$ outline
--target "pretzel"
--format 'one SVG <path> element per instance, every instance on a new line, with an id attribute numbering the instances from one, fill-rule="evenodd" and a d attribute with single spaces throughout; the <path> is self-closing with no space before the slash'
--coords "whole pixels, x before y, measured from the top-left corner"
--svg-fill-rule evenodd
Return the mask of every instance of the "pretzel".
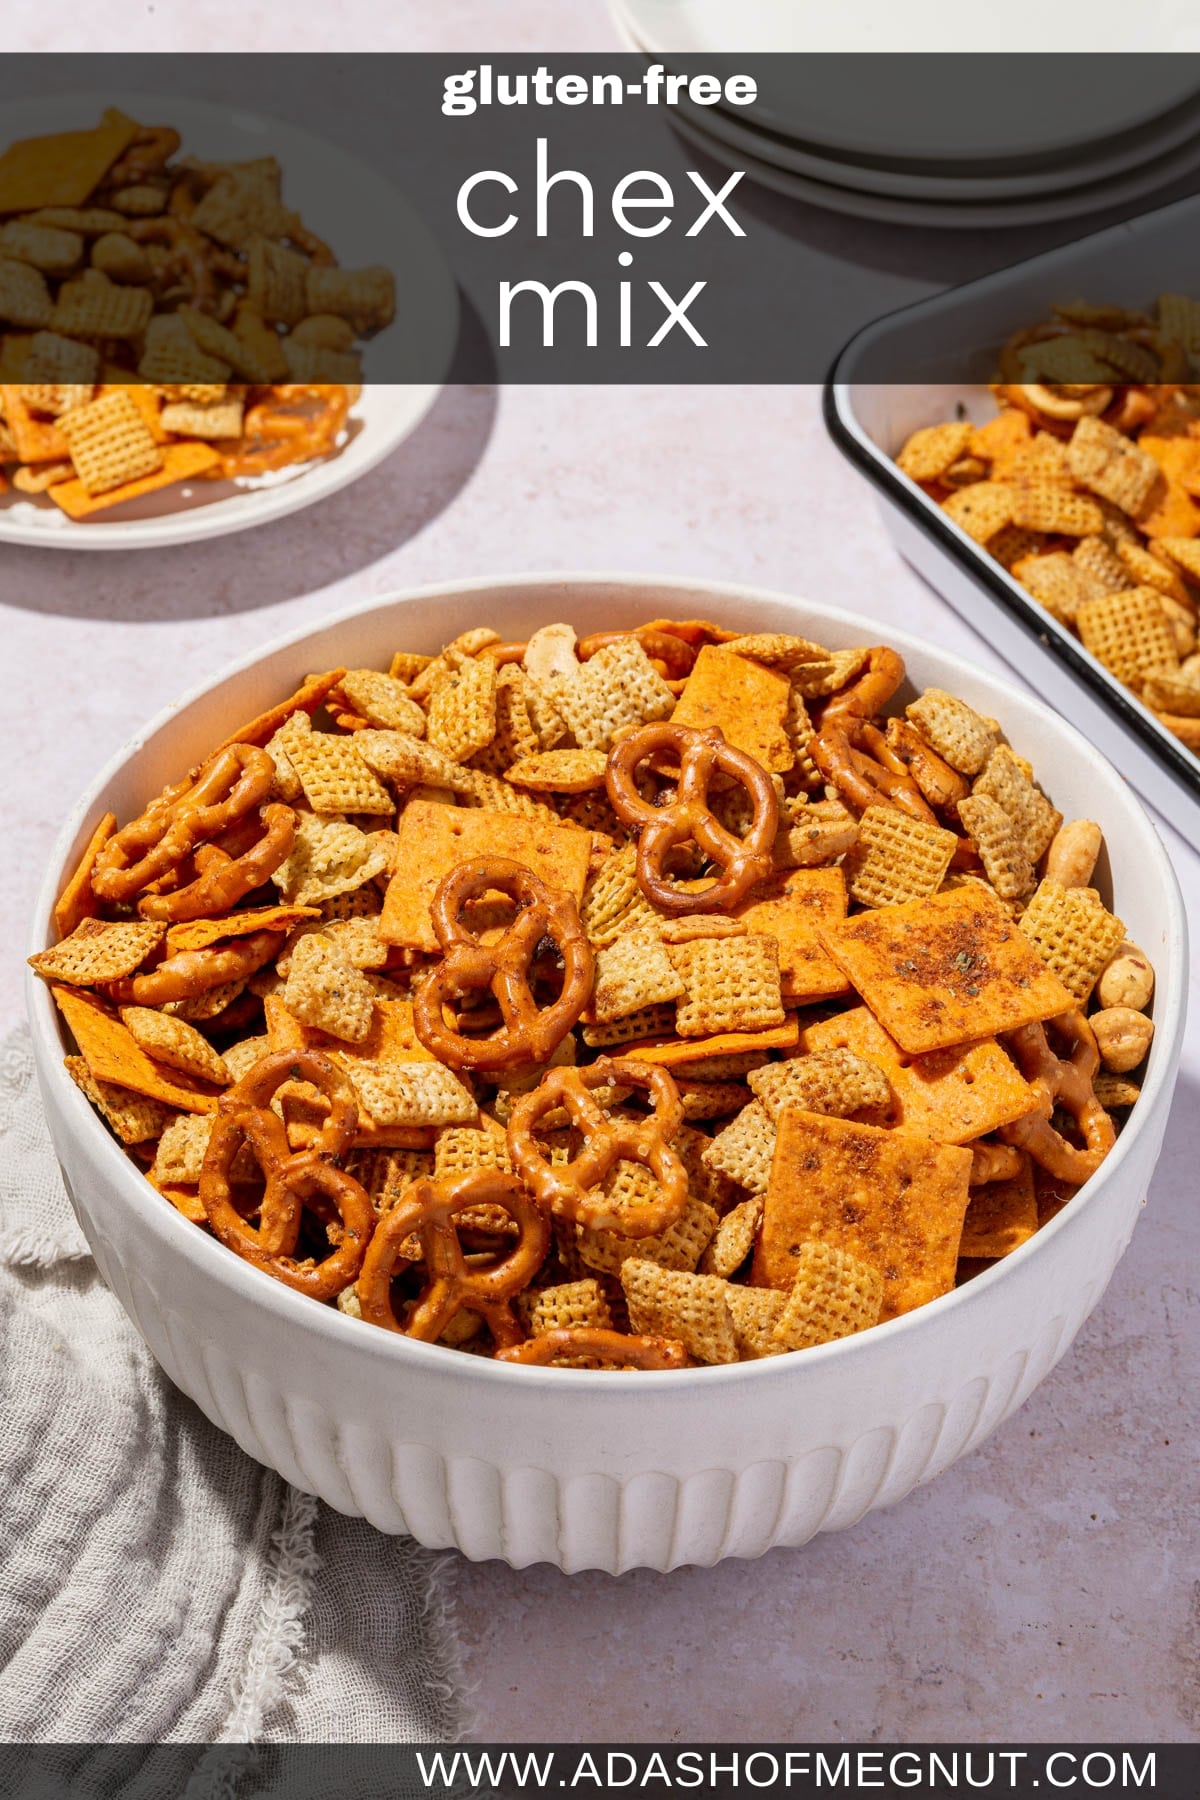
<path id="1" fill-rule="evenodd" d="M 443 961 L 428 974 L 413 996 L 413 1021 L 419 1041 L 440 1061 L 458 1072 L 467 1067 L 490 1071 L 546 1061 L 579 1018 L 591 994 L 595 960 L 572 896 L 545 884 L 524 865 L 503 857 L 479 857 L 460 864 L 441 880 L 431 905 L 431 920 L 443 952 Z M 461 921 L 462 908 L 470 901 L 496 890 L 513 898 L 522 910 L 496 943 L 485 946 Z M 467 994 L 490 988 L 498 1004 L 503 1024 L 488 1037 L 469 1037 L 445 1020 L 444 1009 Z M 562 991 L 549 1005 L 540 1007 L 530 988 L 531 967 L 547 937 L 563 959 Z"/>
<path id="2" fill-rule="evenodd" d="M 628 631 L 611 631 L 595 633 L 580 640 L 577 646 L 577 654 L 580 662 L 587 662 L 602 648 L 631 636 L 635 637 L 650 659 L 663 665 L 662 672 L 669 677 L 676 678 L 686 676 L 695 664 L 698 653 L 698 646 L 690 644 L 660 628 L 644 626 Z"/>
<path id="3" fill-rule="evenodd" d="M 199 1196 L 211 1228 L 226 1247 L 292 1289 L 323 1301 L 332 1299 L 358 1276 L 376 1220 L 371 1199 L 358 1181 L 336 1165 L 352 1144 L 357 1127 L 358 1110 L 352 1085 L 330 1058 L 315 1050 L 293 1049 L 266 1055 L 220 1098 L 200 1175 Z M 319 1088 L 329 1101 L 329 1112 L 310 1147 L 293 1153 L 288 1143 L 285 1125 L 269 1104 L 278 1089 L 291 1081 L 307 1081 Z M 231 1170 L 243 1144 L 248 1145 L 266 1177 L 256 1228 L 243 1217 L 232 1197 Z M 338 1216 L 335 1247 L 321 1262 L 295 1259 L 305 1202 L 315 1202 L 323 1219 L 331 1206 Z"/>
<path id="4" fill-rule="evenodd" d="M 139 817 L 110 838 L 97 858 L 92 878 L 93 891 L 100 901 L 118 904 L 127 902 L 152 883 L 172 874 L 203 842 L 218 836 L 264 802 L 275 778 L 275 765 L 266 751 L 250 745 L 233 744 L 208 759 L 195 774 L 164 790 Z"/>
<path id="5" fill-rule="evenodd" d="M 617 1231 L 623 1236 L 640 1238 L 665 1232 L 680 1216 L 688 1199 L 688 1181 L 685 1167 L 671 1146 L 683 1123 L 683 1107 L 675 1082 L 665 1068 L 633 1060 L 601 1056 L 587 1067 L 565 1067 L 547 1072 L 538 1087 L 515 1102 L 508 1126 L 508 1150 L 515 1169 L 543 1208 L 556 1215 L 593 1230 Z M 542 1155 L 533 1132 L 539 1121 L 561 1105 L 584 1138 L 582 1150 L 565 1165 L 551 1165 Z M 657 1198 L 617 1204 L 598 1191 L 599 1185 L 620 1160 L 640 1163 L 652 1172 L 661 1190 Z M 648 1093 L 654 1109 L 646 1119 L 611 1119 L 593 1099 L 590 1090 L 608 1084 L 640 1087 Z"/>
<path id="6" fill-rule="evenodd" d="M 892 716 L 887 720 L 884 734 L 873 723 L 863 726 L 862 740 L 868 752 L 894 774 L 910 774 L 924 797 L 933 806 L 945 809 L 952 808 L 972 791 L 970 781 L 953 768 L 927 744 L 910 720 Z"/>
<path id="7" fill-rule="evenodd" d="M 211 253 L 214 248 L 186 219 L 176 214 L 167 214 L 147 219 L 130 221 L 124 233 L 136 243 L 161 243 L 167 251 L 170 269 L 186 289 L 192 305 L 199 311 L 211 312 L 215 304 L 215 287 Z"/>
<path id="8" fill-rule="evenodd" d="M 826 703 L 818 730 L 808 745 L 810 757 L 824 776 L 848 800 L 862 811 L 883 801 L 917 818 L 936 824 L 933 813 L 902 759 L 877 730 L 872 735 L 873 756 L 860 747 L 873 718 L 889 703 L 904 679 L 904 662 L 889 646 L 871 648 L 865 673 Z"/>
<path id="9" fill-rule="evenodd" d="M 753 886 L 771 872 L 779 808 L 771 775 L 753 757 L 727 743 L 719 726 L 699 730 L 663 721 L 646 725 L 612 749 L 604 778 L 608 797 L 622 824 L 640 827 L 636 872 L 642 892 L 660 911 L 677 915 L 733 909 Z M 743 837 L 736 837 L 716 820 L 708 805 L 708 788 L 716 773 L 731 777 L 748 791 L 754 807 L 751 823 Z M 705 889 L 694 891 L 676 886 L 665 873 L 671 851 L 692 840 L 725 872 Z M 681 765 L 674 799 L 659 807 L 643 799 L 637 788 L 637 771 L 648 758 L 665 753 Z"/>
<path id="10" fill-rule="evenodd" d="M 661 1337 L 630 1335 L 599 1327 L 554 1328 L 518 1345 L 496 1351 L 493 1360 L 509 1364 L 544 1367 L 551 1366 L 561 1357 L 588 1357 L 622 1367 L 643 1370 L 664 1370 L 685 1367 L 688 1361 L 687 1353 L 681 1342 Z"/>
<path id="11" fill-rule="evenodd" d="M 181 146 L 181 135 L 173 128 L 165 125 L 141 127 L 121 158 L 109 169 L 105 185 L 111 189 L 140 185 L 161 174 L 165 165 Z"/>
<path id="12" fill-rule="evenodd" d="M 153 1007 L 172 1001 L 191 998 L 235 980 L 244 980 L 274 958 L 286 940 L 287 932 L 261 930 L 245 935 L 228 944 L 179 953 L 167 958 L 150 971 L 109 983 L 107 991 L 116 1003 Z"/>
<path id="13" fill-rule="evenodd" d="M 1115 1126 L 1095 1095 L 1092 1085 L 1100 1060 L 1093 1030 L 1081 1011 L 1071 1010 L 1053 1021 L 1069 1045 L 1067 1059 L 1058 1058 L 1049 1046 L 1044 1025 L 1035 1022 L 1007 1035 L 1006 1040 L 1020 1069 L 1037 1096 L 1038 1107 L 1027 1116 L 1000 1128 L 999 1136 L 1007 1143 L 1024 1149 L 1053 1176 L 1080 1186 L 1094 1174 L 1115 1142 Z M 1082 1149 L 1068 1142 L 1050 1122 L 1054 1108 L 1063 1108 L 1072 1118 L 1086 1143 Z"/>
<path id="14" fill-rule="evenodd" d="M 546 1255 L 550 1242 L 550 1224 L 513 1175 L 498 1169 L 476 1168 L 443 1178 L 417 1180 L 380 1221 L 362 1266 L 356 1290 L 364 1320 L 427 1343 L 438 1340 L 455 1314 L 465 1308 L 481 1314 L 500 1348 L 520 1343 L 524 1335 L 508 1301 L 527 1285 Z M 481 1205 L 501 1206 L 515 1222 L 519 1233 L 515 1247 L 486 1265 L 469 1267 L 454 1224 L 456 1214 Z M 402 1322 L 398 1319 L 391 1298 L 391 1280 L 399 1263 L 408 1264 L 402 1248 L 412 1233 L 419 1235 L 428 1281 Z"/>
<path id="15" fill-rule="evenodd" d="M 229 479 L 257 474 L 327 455 L 335 448 L 356 392 L 344 384 L 328 385 L 285 385 L 274 388 L 275 398 L 252 405 L 245 414 L 242 437 L 235 446 L 223 452 L 220 463 L 211 471 L 214 477 Z M 299 404 L 317 402 L 316 413 L 295 410 Z"/>

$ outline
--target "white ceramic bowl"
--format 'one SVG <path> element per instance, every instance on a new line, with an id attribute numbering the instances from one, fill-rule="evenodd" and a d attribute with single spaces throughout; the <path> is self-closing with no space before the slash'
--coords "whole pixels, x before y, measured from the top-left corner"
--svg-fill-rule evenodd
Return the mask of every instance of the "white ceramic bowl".
<path id="1" fill-rule="evenodd" d="M 980 1443 L 1047 1375 L 1098 1301 L 1129 1238 L 1160 1150 L 1180 1053 L 1187 971 L 1185 914 L 1171 865 L 1139 802 L 1069 725 L 1015 688 L 889 629 L 916 683 L 944 685 L 999 718 L 1067 813 L 1096 817 L 1105 829 L 1119 913 L 1157 966 L 1156 1035 L 1142 1097 L 1119 1143 L 1088 1188 L 1027 1245 L 953 1294 L 852 1340 L 760 1363 L 646 1374 L 514 1369 L 374 1330 L 292 1292 L 240 1261 L 157 1197 L 66 1075 L 56 1011 L 46 989 L 31 976 L 29 1002 L 38 1070 L 53 1140 L 76 1211 L 101 1270 L 168 1376 L 251 1455 L 341 1511 L 471 1557 L 552 1563 L 566 1571 L 706 1564 L 804 1542 L 898 1499 Z M 537 576 L 433 587 L 344 614 L 250 659 L 152 724 L 110 764 L 64 828 L 39 900 L 33 949 L 47 943 L 49 910 L 96 817 L 107 808 L 126 818 L 236 723 L 287 692 L 305 672 L 336 663 L 385 665 L 397 646 L 433 651 L 468 625 L 488 623 L 510 640 L 551 619 L 568 618 L 582 633 L 657 616 L 707 616 L 744 629 L 792 629 L 838 646 L 878 640 L 879 624 L 765 591 L 645 577 Z"/>

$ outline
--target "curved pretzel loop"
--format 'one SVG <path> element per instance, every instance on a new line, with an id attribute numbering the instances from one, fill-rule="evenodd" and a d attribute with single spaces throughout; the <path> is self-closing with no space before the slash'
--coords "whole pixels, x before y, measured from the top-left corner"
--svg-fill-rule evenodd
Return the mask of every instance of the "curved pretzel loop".
<path id="1" fill-rule="evenodd" d="M 609 800 L 624 825 L 640 827 L 636 871 L 642 892 L 661 911 L 674 915 L 732 909 L 758 881 L 770 874 L 779 815 L 778 800 L 770 774 L 750 755 L 727 743 L 719 727 L 698 730 L 668 722 L 648 724 L 615 747 L 609 757 L 605 779 Z M 708 804 L 708 787 L 718 773 L 731 777 L 749 792 L 753 807 L 752 821 L 745 835 L 738 838 L 717 821 Z M 724 873 L 706 888 L 695 891 L 679 887 L 666 875 L 666 863 L 673 850 L 693 840 Z M 643 799 L 636 784 L 637 771 L 648 758 L 664 753 L 681 767 L 674 799 L 659 808 Z"/>
<path id="2" fill-rule="evenodd" d="M 138 817 L 108 840 L 96 860 L 91 883 L 97 898 L 111 904 L 126 903 L 152 883 L 172 874 L 201 844 L 222 834 L 264 802 L 275 777 L 274 763 L 266 751 L 247 744 L 231 744 L 208 759 L 195 774 L 164 790 Z"/>
<path id="3" fill-rule="evenodd" d="M 508 1126 L 509 1153 L 516 1170 L 544 1210 L 591 1229 L 617 1231 L 627 1237 L 646 1237 L 666 1231 L 682 1214 L 688 1195 L 687 1172 L 671 1145 L 683 1122 L 683 1108 L 676 1083 L 665 1068 L 629 1059 L 600 1057 L 588 1066 L 549 1070 L 538 1087 L 515 1102 Z M 566 1165 L 551 1165 L 542 1155 L 533 1131 L 545 1115 L 562 1106 L 585 1141 L 580 1152 Z M 660 1187 L 658 1197 L 616 1205 L 599 1190 L 599 1185 L 620 1160 L 640 1163 L 650 1170 Z M 643 1088 L 653 1109 L 644 1120 L 612 1119 L 595 1101 L 590 1090 L 610 1084 Z"/>
<path id="4" fill-rule="evenodd" d="M 296 1049 L 267 1054 L 221 1097 L 201 1171 L 199 1195 L 210 1225 L 225 1247 L 292 1289 L 327 1302 L 356 1279 L 376 1222 L 372 1202 L 361 1184 L 335 1162 L 353 1144 L 359 1111 L 352 1084 L 330 1058 L 316 1050 Z M 309 1081 L 329 1100 L 329 1113 L 311 1146 L 298 1152 L 291 1151 L 283 1122 L 269 1105 L 278 1088 L 291 1081 Z M 305 1203 L 315 1202 L 322 1218 L 329 1203 L 339 1216 L 336 1246 L 321 1262 L 294 1259 Z M 231 1170 L 242 1145 L 248 1144 L 266 1179 L 256 1227 L 241 1215 L 232 1199 Z"/>
<path id="5" fill-rule="evenodd" d="M 496 1351 L 493 1360 L 509 1364 L 544 1367 L 556 1365 L 561 1358 L 585 1357 L 620 1369 L 661 1370 L 685 1367 L 689 1360 L 684 1344 L 667 1338 L 626 1334 L 600 1327 L 570 1327 L 549 1330 L 521 1344 Z"/>
<path id="6" fill-rule="evenodd" d="M 1037 1095 L 1038 1105 L 1028 1116 L 1000 1128 L 999 1135 L 1006 1143 L 1027 1150 L 1037 1163 L 1057 1178 L 1080 1186 L 1094 1174 L 1115 1142 L 1116 1134 L 1112 1119 L 1095 1096 L 1092 1083 L 1100 1062 L 1094 1034 L 1081 1010 L 1072 1010 L 1051 1021 L 1067 1041 L 1068 1054 L 1063 1060 L 1050 1047 L 1044 1026 L 1037 1022 L 1005 1035 L 1020 1070 Z M 1059 1106 L 1071 1116 L 1084 1140 L 1083 1149 L 1072 1144 L 1051 1125 L 1051 1114 Z"/>
<path id="7" fill-rule="evenodd" d="M 225 450 L 213 474 L 225 479 L 250 476 L 298 463 L 316 460 L 333 452 L 359 389 L 347 384 L 297 385 L 276 385 L 272 399 L 259 402 L 246 409 L 242 438 Z"/>
<path id="8" fill-rule="evenodd" d="M 182 951 L 166 958 L 151 970 L 108 983 L 107 992 L 116 1003 L 155 1007 L 174 1001 L 190 999 L 228 983 L 246 979 L 274 958 L 282 948 L 287 935 L 285 931 L 259 930 L 229 942 L 200 950 Z"/>
<path id="9" fill-rule="evenodd" d="M 521 1343 L 524 1334 L 510 1306 L 511 1297 L 527 1285 L 550 1248 L 550 1224 L 513 1175 L 497 1169 L 474 1169 L 449 1177 L 417 1180 L 379 1222 L 359 1275 L 357 1293 L 364 1319 L 395 1332 L 429 1342 L 436 1341 L 459 1310 L 469 1309 L 483 1316 L 499 1348 Z M 499 1205 L 519 1227 L 514 1247 L 483 1266 L 469 1266 L 453 1221 L 459 1213 L 480 1205 Z M 401 1323 L 391 1301 L 391 1282 L 398 1265 L 410 1266 L 402 1250 L 406 1239 L 414 1232 L 419 1236 L 428 1279 L 424 1289 Z"/>
<path id="10" fill-rule="evenodd" d="M 827 701 L 816 734 L 810 742 L 809 753 L 820 771 L 845 799 L 862 811 L 873 805 L 890 804 L 916 818 L 936 824 L 935 816 L 910 773 L 879 732 L 872 739 L 874 756 L 861 747 L 871 721 L 886 706 L 901 685 L 905 671 L 902 658 L 888 646 L 871 648 L 866 668 L 856 681 Z"/>
<path id="11" fill-rule="evenodd" d="M 440 883 L 431 906 L 432 921 L 444 958 L 421 982 L 413 1001 L 414 1028 L 422 1044 L 446 1066 L 494 1071 L 522 1064 L 545 1062 L 579 1018 L 591 994 L 595 960 L 572 896 L 549 886 L 520 863 L 499 856 L 476 858 L 457 865 Z M 462 923 L 462 908 L 470 901 L 497 890 L 511 897 L 522 910 L 495 944 L 485 945 Z M 504 1023 L 487 1037 L 470 1037 L 446 1021 L 445 1010 L 468 993 L 491 989 Z M 549 1005 L 540 1007 L 530 988 L 530 969 L 547 938 L 562 957 L 564 968 L 561 992 Z"/>

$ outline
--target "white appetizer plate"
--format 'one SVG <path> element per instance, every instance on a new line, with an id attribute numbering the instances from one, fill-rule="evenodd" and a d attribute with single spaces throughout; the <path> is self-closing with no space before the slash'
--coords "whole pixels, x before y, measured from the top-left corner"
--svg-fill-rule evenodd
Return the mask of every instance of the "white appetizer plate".
<path id="1" fill-rule="evenodd" d="M 893 1503 L 982 1442 L 1053 1368 L 1102 1294 L 1138 1217 L 1161 1146 L 1181 1049 L 1187 976 L 1186 921 L 1174 872 L 1152 825 L 1125 783 L 1062 718 L 1008 684 L 889 627 L 915 685 L 944 685 L 1001 722 L 1069 816 L 1090 815 L 1104 826 L 1116 907 L 1157 968 L 1156 1031 L 1140 1102 L 1101 1171 L 1032 1241 L 950 1295 L 852 1339 L 757 1363 L 642 1374 L 512 1367 L 379 1330 L 289 1290 L 239 1259 L 161 1200 L 63 1069 L 64 1040 L 51 994 L 30 972 L 28 997 L 37 1069 L 52 1137 L 72 1202 L 102 1272 L 168 1376 L 250 1455 L 343 1512 L 470 1557 L 618 1572 L 751 1556 L 851 1525 L 872 1508 Z M 659 616 L 708 617 L 742 631 L 786 629 L 838 646 L 878 642 L 879 623 L 774 592 L 655 576 L 554 575 L 472 580 L 416 591 L 342 615 L 257 654 L 153 721 L 110 763 L 64 825 L 40 894 L 30 949 L 47 944 L 53 903 L 97 818 L 109 808 L 125 820 L 237 723 L 292 690 L 304 672 L 336 664 L 386 666 L 397 645 L 432 652 L 461 631 L 486 621 L 508 641 L 562 618 L 585 634 Z"/>
<path id="2" fill-rule="evenodd" d="M 147 123 L 171 123 L 183 134 L 183 152 L 205 158 L 240 161 L 273 154 L 281 162 L 285 200 L 314 232 L 331 244 L 343 267 L 382 263 L 396 272 L 398 315 L 389 332 L 423 332 L 432 379 L 422 384 L 398 385 L 371 378 L 380 361 L 383 335 L 365 348 L 363 394 L 352 412 L 344 442 L 336 456 L 241 482 L 196 482 L 163 490 L 78 522 L 68 519 L 52 501 L 11 493 L 0 498 L 0 542 L 70 550 L 123 550 L 167 547 L 221 536 L 280 519 L 337 492 L 374 468 L 414 431 L 435 400 L 452 358 L 459 328 L 456 282 L 432 236 L 410 203 L 376 172 L 342 150 L 296 127 L 235 108 L 158 96 L 105 92 L 0 107 L 0 142 L 96 123 L 106 106 L 116 106 Z M 347 193 L 356 195 L 353 209 L 343 205 Z"/>

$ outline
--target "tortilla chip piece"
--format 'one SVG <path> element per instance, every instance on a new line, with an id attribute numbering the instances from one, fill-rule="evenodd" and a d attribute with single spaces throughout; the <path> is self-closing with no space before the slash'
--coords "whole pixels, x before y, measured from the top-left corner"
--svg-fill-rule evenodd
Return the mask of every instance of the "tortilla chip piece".
<path id="1" fill-rule="evenodd" d="M 98 1082 L 108 1082 L 188 1112 L 211 1112 L 216 1109 L 218 1097 L 179 1085 L 167 1079 L 139 1046 L 111 1008 L 90 992 L 53 984 L 51 990 L 93 1078 Z"/>
<path id="2" fill-rule="evenodd" d="M 754 1283 L 791 1291 L 806 1245 L 814 1239 L 845 1251 L 877 1270 L 885 1288 L 880 1318 L 893 1318 L 948 1292 L 954 1286 L 959 1242 L 968 1201 L 972 1154 L 964 1148 L 935 1145 L 890 1131 L 815 1114 L 787 1110 L 781 1117 L 753 1272 Z"/>
<path id="3" fill-rule="evenodd" d="M 670 721 L 696 729 L 719 727 L 729 743 L 751 755 L 769 771 L 784 772 L 793 767 L 794 753 L 784 725 L 789 706 L 790 684 L 787 675 L 724 648 L 707 645 L 700 651 Z"/>
<path id="4" fill-rule="evenodd" d="M 843 995 L 849 986 L 839 967 L 823 952 L 818 933 L 820 924 L 838 922 L 846 917 L 847 901 L 845 878 L 840 867 L 782 870 L 751 890 L 751 897 L 737 908 L 733 916 L 742 921 L 749 932 L 770 935 L 777 939 L 782 996 L 786 1005 L 802 1005 Z"/>
<path id="5" fill-rule="evenodd" d="M 10 144 L 0 157 L 0 214 L 26 212 L 49 206 L 82 206 L 138 133 L 138 123 L 119 114 L 111 112 L 103 123 L 94 128 L 23 139 Z"/>
<path id="6" fill-rule="evenodd" d="M 266 929 L 290 930 L 302 921 L 320 917 L 319 908 L 303 906 L 273 905 L 254 908 L 229 914 L 223 917 L 201 919 L 170 925 L 167 935 L 168 953 L 204 949 L 217 942 Z"/>
<path id="7" fill-rule="evenodd" d="M 379 927 L 382 941 L 432 953 L 440 949 L 430 918 L 430 903 L 442 878 L 461 863 L 482 856 L 501 856 L 521 863 L 551 887 L 567 891 L 579 904 L 591 856 L 591 836 L 575 827 L 546 824 L 515 814 L 494 812 L 483 808 L 456 808 L 416 799 L 409 802 L 400 816 L 396 871 L 389 884 Z"/>
<path id="8" fill-rule="evenodd" d="M 893 1096 L 887 1109 L 867 1120 L 910 1135 L 948 1144 L 963 1145 L 1033 1111 L 1035 1100 L 1032 1090 L 994 1038 L 917 1057 L 906 1056 L 865 1005 L 803 1029 L 800 1048 L 804 1053 L 845 1048 L 875 1065 L 886 1077 Z"/>
<path id="9" fill-rule="evenodd" d="M 85 919 L 96 916 L 97 902 L 91 887 L 91 875 L 100 852 L 117 827 L 116 815 L 107 812 L 97 824 L 53 909 L 53 919 L 60 938 L 68 938 Z"/>
<path id="10" fill-rule="evenodd" d="M 209 445 L 196 442 L 171 443 L 164 448 L 162 467 L 155 472 L 93 496 L 78 479 L 56 484 L 47 490 L 49 496 L 72 519 L 81 520 L 96 511 L 108 508 L 193 477 L 214 466 L 219 460 L 219 453 Z"/>
<path id="11" fill-rule="evenodd" d="M 820 929 L 821 941 L 886 1030 L 909 1055 L 949 1048 L 1055 1016 L 1073 1007 L 1073 997 L 1023 937 L 1000 899 L 981 884 L 972 884 L 899 906 L 875 910 Z"/>
<path id="12" fill-rule="evenodd" d="M 1003 1257 L 1033 1236 L 1038 1228 L 1038 1205 L 1034 1182 L 1032 1158 L 1022 1151 L 1022 1169 L 1017 1177 L 972 1187 L 960 1244 L 960 1256 L 993 1260 Z"/>

